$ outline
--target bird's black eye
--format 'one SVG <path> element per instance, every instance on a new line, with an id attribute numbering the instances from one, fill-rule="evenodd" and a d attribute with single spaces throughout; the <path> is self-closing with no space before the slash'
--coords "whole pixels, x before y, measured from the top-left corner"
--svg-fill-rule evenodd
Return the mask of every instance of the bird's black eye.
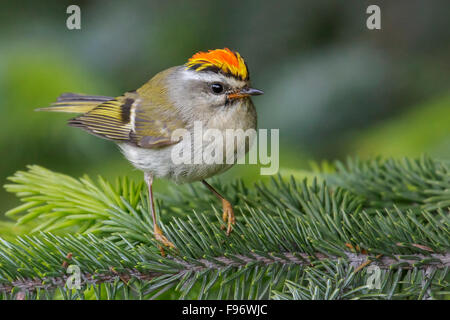
<path id="1" fill-rule="evenodd" d="M 224 89 L 223 85 L 219 83 L 215 83 L 211 84 L 211 90 L 214 92 L 212 93 L 218 94 L 223 93 Z"/>

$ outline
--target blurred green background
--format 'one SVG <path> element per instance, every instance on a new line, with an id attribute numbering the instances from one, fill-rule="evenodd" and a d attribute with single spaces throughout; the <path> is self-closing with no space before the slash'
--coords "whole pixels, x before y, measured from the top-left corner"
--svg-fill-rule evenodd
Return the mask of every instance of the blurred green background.
<path id="1" fill-rule="evenodd" d="M 374 155 L 415 156 L 425 152 L 435 157 L 450 158 L 450 44 L 449 1 L 363 1 L 359 0 L 277 1 L 143 1 L 2 1 L 0 25 L 0 181 L 4 184 L 8 176 L 30 164 L 38 164 L 53 170 L 77 176 L 87 173 L 106 176 L 129 175 L 141 180 L 142 175 L 128 164 L 114 144 L 65 125 L 65 121 L 73 115 L 34 112 L 34 108 L 46 106 L 65 91 L 114 96 L 139 87 L 157 72 L 174 65 L 181 65 L 194 53 L 200 50 L 228 47 L 240 52 L 248 64 L 254 86 L 265 91 L 265 96 L 255 98 L 260 128 L 279 128 L 281 141 L 280 164 L 283 169 L 306 169 L 310 160 L 337 159 L 356 154 L 365 157 Z M 258 166 L 236 166 L 224 175 L 224 180 L 242 176 L 249 181 L 260 179 Z M 81 8 L 81 30 L 67 30 L 66 25 L 66 7 L 77 3 Z M 367 30 L 366 25 L 368 4 L 378 4 L 381 8 L 381 30 Z M 17 198 L 1 189 L 0 194 L 0 212 L 4 211 L 18 204 Z M 158 181 L 155 190 L 164 191 L 165 182 Z"/>

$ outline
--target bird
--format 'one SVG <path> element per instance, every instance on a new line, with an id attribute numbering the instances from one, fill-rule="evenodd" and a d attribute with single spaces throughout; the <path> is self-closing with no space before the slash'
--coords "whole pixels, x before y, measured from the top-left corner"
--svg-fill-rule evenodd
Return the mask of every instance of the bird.
<path id="1" fill-rule="evenodd" d="M 116 97 L 70 93 L 62 93 L 55 102 L 47 107 L 36 109 L 42 111 L 77 113 L 76 117 L 68 120 L 68 125 L 82 129 L 93 135 L 116 142 L 126 159 L 136 168 L 143 172 L 149 195 L 149 207 L 153 222 L 153 233 L 163 256 L 165 247 L 175 248 L 174 244 L 163 234 L 156 217 L 152 187 L 154 179 L 167 179 L 176 183 L 190 183 L 200 180 L 222 203 L 222 217 L 225 224 L 226 234 L 229 235 L 235 222 L 235 216 L 232 204 L 205 180 L 227 170 L 236 162 L 223 161 L 218 163 L 191 163 L 174 163 L 173 158 L 174 148 L 191 147 L 194 140 L 181 138 L 174 139 L 174 133 L 181 130 L 192 136 L 197 122 L 204 129 L 215 129 L 222 133 L 229 129 L 241 130 L 256 129 L 257 123 L 257 113 L 251 98 L 264 92 L 251 87 L 248 67 L 242 56 L 238 52 L 225 48 L 196 52 L 184 64 L 168 68 L 156 74 L 147 82 L 139 88 Z M 234 157 L 241 150 L 247 152 L 251 144 L 248 140 L 235 142 L 227 140 L 224 146 L 231 146 Z"/>

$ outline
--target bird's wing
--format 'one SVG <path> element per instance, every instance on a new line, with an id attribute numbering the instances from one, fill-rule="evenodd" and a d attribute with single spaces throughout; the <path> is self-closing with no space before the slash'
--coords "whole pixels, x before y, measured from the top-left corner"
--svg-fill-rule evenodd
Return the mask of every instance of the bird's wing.
<path id="1" fill-rule="evenodd" d="M 143 148 L 155 148 L 173 144 L 179 141 L 172 141 L 171 136 L 174 130 L 180 128 L 184 128 L 184 124 L 177 115 L 177 110 L 168 104 L 163 93 L 153 95 L 145 94 L 140 94 L 139 91 L 128 92 L 124 95 L 102 103 L 88 112 L 73 119 L 69 120 L 69 125 L 81 128 L 93 134 L 101 137 L 119 142 L 129 142 Z"/>

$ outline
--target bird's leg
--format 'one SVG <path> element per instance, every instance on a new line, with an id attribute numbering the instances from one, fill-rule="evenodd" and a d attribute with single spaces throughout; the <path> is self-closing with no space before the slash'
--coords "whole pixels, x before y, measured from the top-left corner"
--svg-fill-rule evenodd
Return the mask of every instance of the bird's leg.
<path id="1" fill-rule="evenodd" d="M 202 180 L 202 183 L 210 190 L 222 201 L 223 213 L 223 221 L 228 224 L 227 225 L 227 229 L 226 234 L 228 235 L 232 232 L 232 227 L 235 223 L 235 218 L 234 211 L 230 202 L 227 200 L 220 194 L 209 184 L 204 180 Z"/>
<path id="2" fill-rule="evenodd" d="M 145 180 L 148 186 L 149 194 L 150 208 L 152 216 L 153 224 L 153 230 L 155 239 L 160 242 L 166 247 L 175 248 L 175 245 L 171 242 L 164 236 L 162 231 L 159 227 L 157 223 L 156 212 L 155 213 L 153 194 L 152 189 L 153 177 L 150 173 L 145 173 Z M 164 256 L 165 254 L 164 250 L 162 246 L 158 246 L 160 250 L 162 255 Z"/>

